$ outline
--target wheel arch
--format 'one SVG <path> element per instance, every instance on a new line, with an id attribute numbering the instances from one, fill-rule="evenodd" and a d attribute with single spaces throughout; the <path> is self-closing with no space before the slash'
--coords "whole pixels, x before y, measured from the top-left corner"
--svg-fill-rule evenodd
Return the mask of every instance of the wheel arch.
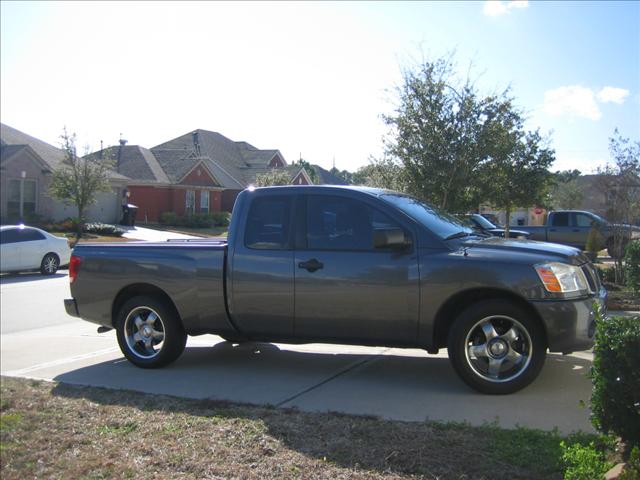
<path id="1" fill-rule="evenodd" d="M 526 299 L 511 291 L 493 288 L 480 288 L 462 291 L 455 294 L 445 301 L 438 311 L 434 320 L 433 341 L 435 348 L 446 348 L 448 336 L 450 329 L 458 315 L 472 304 L 488 300 L 503 300 L 511 302 L 526 310 L 539 325 L 543 331 L 545 344 L 548 344 L 547 339 L 547 332 L 545 324 L 538 312 Z"/>
<path id="2" fill-rule="evenodd" d="M 151 296 L 162 300 L 173 312 L 181 325 L 182 323 L 182 318 L 175 304 L 169 295 L 163 290 L 155 285 L 144 283 L 136 283 L 127 286 L 121 289 L 116 296 L 112 304 L 111 317 L 112 326 L 115 326 L 117 316 L 120 310 L 126 301 L 133 297 L 143 295 Z"/>

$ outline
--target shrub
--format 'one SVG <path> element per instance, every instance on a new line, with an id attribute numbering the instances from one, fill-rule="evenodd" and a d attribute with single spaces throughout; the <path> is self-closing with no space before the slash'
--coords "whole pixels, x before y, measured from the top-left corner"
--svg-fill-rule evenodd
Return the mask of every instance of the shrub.
<path id="1" fill-rule="evenodd" d="M 174 226 L 182 226 L 192 228 L 209 228 L 215 226 L 228 226 L 229 222 L 230 214 L 226 212 L 198 213 L 180 217 L 173 212 L 163 212 L 160 217 L 160 223 L 162 224 Z"/>
<path id="2" fill-rule="evenodd" d="M 611 283 L 611 284 L 615 283 L 615 268 L 611 267 L 607 267 L 609 268 L 599 268 L 598 270 L 600 273 L 601 281 L 607 283 Z"/>
<path id="3" fill-rule="evenodd" d="M 565 480 L 587 480 L 602 479 L 607 471 L 614 465 L 607 461 L 605 453 L 597 449 L 594 442 L 590 442 L 587 446 L 578 443 L 568 446 L 563 440 L 561 447 L 563 451 L 562 458 L 565 470 L 564 477 Z"/>
<path id="4" fill-rule="evenodd" d="M 640 316 L 630 317 L 610 317 L 604 320 L 598 311 L 596 322 L 596 330 L 593 366 L 591 372 L 593 387 L 591 402 L 592 413 L 591 417 L 593 425 L 603 433 L 613 433 L 622 438 L 628 447 L 640 446 Z"/>
<path id="5" fill-rule="evenodd" d="M 627 287 L 634 291 L 636 294 L 640 293 L 640 240 L 631 241 L 627 246 L 624 260 L 625 262 L 625 280 Z"/>
<path id="6" fill-rule="evenodd" d="M 225 227 L 229 225 L 230 224 L 230 220 L 231 214 L 227 212 L 215 212 L 211 214 L 210 214 L 214 222 L 215 227 L 216 226 L 220 226 Z"/>
<path id="7" fill-rule="evenodd" d="M 636 480 L 640 479 L 640 447 L 635 447 L 631 452 L 629 459 L 626 464 L 625 468 L 618 480 Z"/>
<path id="8" fill-rule="evenodd" d="M 120 237 L 127 231 L 117 226 L 97 222 L 85 224 L 84 228 L 84 232 L 94 234 L 108 236 Z"/>
<path id="9" fill-rule="evenodd" d="M 599 230 L 595 225 L 590 230 L 587 239 L 585 249 L 588 252 L 596 256 L 599 251 L 604 247 L 604 243 L 602 239 L 602 236 Z"/>
<path id="10" fill-rule="evenodd" d="M 170 225 L 177 225 L 177 215 L 173 212 L 163 212 L 160 216 L 159 221 L 161 224 Z"/>

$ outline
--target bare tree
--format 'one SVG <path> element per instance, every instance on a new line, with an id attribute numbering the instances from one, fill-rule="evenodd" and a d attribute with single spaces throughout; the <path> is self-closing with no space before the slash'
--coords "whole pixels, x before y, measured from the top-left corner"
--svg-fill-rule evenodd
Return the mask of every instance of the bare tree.
<path id="1" fill-rule="evenodd" d="M 609 149 L 612 160 L 604 167 L 598 169 L 599 176 L 596 187 L 604 196 L 608 206 L 607 216 L 613 225 L 612 241 L 607 245 L 609 253 L 615 260 L 615 270 L 616 283 L 622 283 L 622 263 L 626 246 L 632 235 L 631 224 L 637 222 L 640 217 L 640 142 L 632 141 L 628 138 L 623 138 L 616 128 L 613 136 L 609 140 Z"/>
<path id="2" fill-rule="evenodd" d="M 114 167 L 114 161 L 109 149 L 103 150 L 100 156 L 87 156 L 81 157 L 77 155 L 76 134 L 69 134 L 65 128 L 61 137 L 62 148 L 65 154 L 61 168 L 54 171 L 50 188 L 50 192 L 52 196 L 68 205 L 75 205 L 78 212 L 77 238 L 81 238 L 87 207 L 95 202 L 97 193 L 110 190 L 108 178 L 109 171 Z"/>

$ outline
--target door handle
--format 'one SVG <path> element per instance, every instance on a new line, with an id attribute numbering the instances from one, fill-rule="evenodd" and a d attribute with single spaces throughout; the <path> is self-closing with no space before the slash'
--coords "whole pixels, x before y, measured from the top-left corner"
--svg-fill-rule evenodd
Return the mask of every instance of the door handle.
<path id="1" fill-rule="evenodd" d="M 313 258 L 305 262 L 300 262 L 297 266 L 301 269 L 305 269 L 310 272 L 312 273 L 324 267 L 323 263 L 319 262 L 317 259 Z"/>

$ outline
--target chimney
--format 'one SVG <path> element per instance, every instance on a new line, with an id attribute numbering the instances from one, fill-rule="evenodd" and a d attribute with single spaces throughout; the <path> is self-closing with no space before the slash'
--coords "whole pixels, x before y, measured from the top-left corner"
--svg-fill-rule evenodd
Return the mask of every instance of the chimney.
<path id="1" fill-rule="evenodd" d="M 200 149 L 198 132 L 197 130 L 192 133 L 192 139 L 196 155 L 200 156 Z"/>
<path id="2" fill-rule="evenodd" d="M 117 158 L 116 171 L 119 172 L 121 161 L 123 147 L 127 144 L 127 140 L 122 138 L 122 134 L 120 134 L 119 144 Z"/>

